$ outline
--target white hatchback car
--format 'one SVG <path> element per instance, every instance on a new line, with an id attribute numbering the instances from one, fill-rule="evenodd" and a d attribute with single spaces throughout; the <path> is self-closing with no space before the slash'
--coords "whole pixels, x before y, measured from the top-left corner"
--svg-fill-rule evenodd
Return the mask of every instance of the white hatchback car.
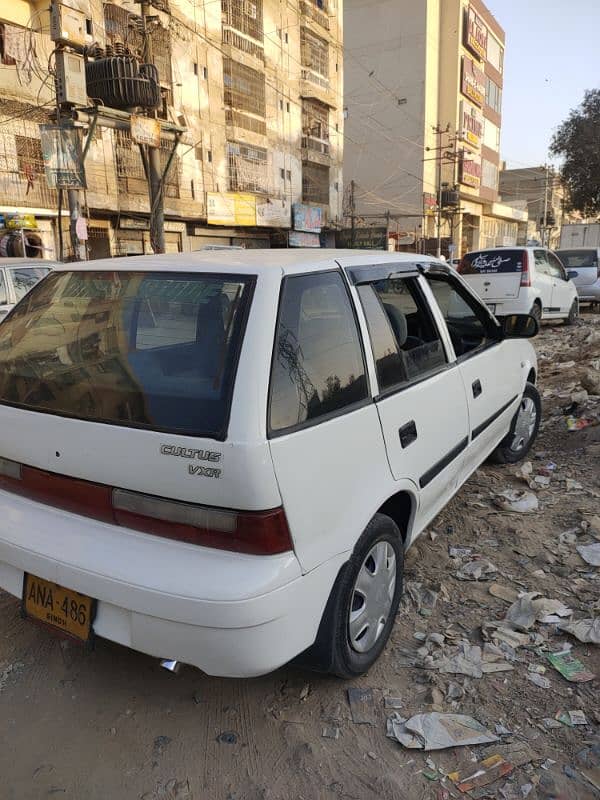
<path id="1" fill-rule="evenodd" d="M 497 317 L 513 314 L 530 314 L 538 319 L 564 319 L 569 324 L 574 323 L 579 313 L 577 289 L 557 256 L 550 250 L 539 247 L 501 247 L 469 252 L 462 259 L 458 271 Z"/>
<path id="2" fill-rule="evenodd" d="M 579 247 L 578 248 L 560 249 L 556 253 L 563 265 L 573 276 L 573 281 L 577 289 L 580 301 L 596 304 L 600 304 L 600 247 Z"/>
<path id="3" fill-rule="evenodd" d="M 39 259 L 21 258 L 0 258 L 0 321 L 4 318 L 10 309 L 43 277 L 54 267 L 55 263 Z"/>
<path id="4" fill-rule="evenodd" d="M 250 250 L 125 258 L 59 267 L 34 288 L 0 325 L 0 586 L 21 599 L 23 614 L 86 643 L 101 636 L 151 655 L 191 664 L 215 676 L 257 676 L 300 656 L 305 664 L 346 677 L 362 674 L 377 658 L 390 634 L 402 590 L 403 553 L 490 453 L 502 461 L 518 461 L 537 435 L 541 411 L 533 346 L 521 337 L 534 335 L 539 325 L 529 317 L 510 317 L 501 325 L 453 270 L 427 257 L 359 251 Z"/>

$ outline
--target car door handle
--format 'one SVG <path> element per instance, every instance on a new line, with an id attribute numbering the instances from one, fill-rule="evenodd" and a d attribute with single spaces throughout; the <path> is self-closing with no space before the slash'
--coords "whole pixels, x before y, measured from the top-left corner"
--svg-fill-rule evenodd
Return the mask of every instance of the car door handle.
<path id="1" fill-rule="evenodd" d="M 481 383 L 479 379 L 478 379 L 473 382 L 472 387 L 473 397 L 475 398 L 479 397 L 482 393 L 482 387 Z"/>
<path id="2" fill-rule="evenodd" d="M 412 420 L 399 429 L 399 434 L 401 446 L 402 448 L 406 448 L 418 438 L 417 428 L 414 420 Z"/>

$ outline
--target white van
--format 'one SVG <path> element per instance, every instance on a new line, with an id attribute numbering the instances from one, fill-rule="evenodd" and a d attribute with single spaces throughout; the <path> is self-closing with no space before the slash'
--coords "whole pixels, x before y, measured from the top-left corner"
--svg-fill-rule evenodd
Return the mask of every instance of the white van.
<path id="1" fill-rule="evenodd" d="M 549 249 L 538 247 L 509 247 L 487 249 L 466 253 L 457 270 L 471 287 L 477 293 L 496 316 L 504 316 L 512 314 L 530 314 L 538 319 L 564 319 L 569 324 L 574 323 L 578 316 L 579 311 L 577 290 L 558 257 Z"/>
<path id="2" fill-rule="evenodd" d="M 215 676 L 254 676 L 273 670 L 302 653 L 304 663 L 348 678 L 364 673 L 380 654 L 390 634 L 402 592 L 404 552 L 486 457 L 513 463 L 525 456 L 537 435 L 541 414 L 535 351 L 525 338 L 536 334 L 539 324 L 530 317 L 508 317 L 502 326 L 451 268 L 420 255 L 354 251 L 281 249 L 207 252 L 125 258 L 61 265 L 31 290 L 0 327 L 0 587 L 22 600 L 22 614 L 89 645 L 97 635 L 157 657 L 191 664 Z"/>

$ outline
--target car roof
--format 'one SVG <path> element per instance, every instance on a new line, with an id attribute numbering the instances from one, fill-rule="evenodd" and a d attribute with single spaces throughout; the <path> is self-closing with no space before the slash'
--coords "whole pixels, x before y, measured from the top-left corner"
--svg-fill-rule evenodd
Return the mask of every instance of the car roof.
<path id="1" fill-rule="evenodd" d="M 257 274 L 279 270 L 282 275 L 318 271 L 336 266 L 335 261 L 344 269 L 389 264 L 401 271 L 404 264 L 406 269 L 415 264 L 434 263 L 441 267 L 448 266 L 434 257 L 413 253 L 401 253 L 371 250 L 347 250 L 323 248 L 291 248 L 287 249 L 258 249 L 204 250 L 185 253 L 122 257 L 82 262 L 59 264 L 55 267 L 59 271 L 119 271 L 212 272 L 231 271 L 240 274 Z"/>

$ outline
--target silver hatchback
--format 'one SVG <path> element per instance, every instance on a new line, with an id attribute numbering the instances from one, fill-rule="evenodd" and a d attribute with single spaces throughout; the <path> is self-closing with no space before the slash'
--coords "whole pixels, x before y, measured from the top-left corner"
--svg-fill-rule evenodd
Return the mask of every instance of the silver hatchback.
<path id="1" fill-rule="evenodd" d="M 575 248 L 562 249 L 555 251 L 567 271 L 574 272 L 573 281 L 577 288 L 580 302 L 600 303 L 600 248 L 594 247 L 577 247 Z"/>
<path id="2" fill-rule="evenodd" d="M 54 268 L 55 262 L 38 259 L 22 258 L 0 258 L 0 319 L 1 321 L 18 301 L 40 280 Z"/>

